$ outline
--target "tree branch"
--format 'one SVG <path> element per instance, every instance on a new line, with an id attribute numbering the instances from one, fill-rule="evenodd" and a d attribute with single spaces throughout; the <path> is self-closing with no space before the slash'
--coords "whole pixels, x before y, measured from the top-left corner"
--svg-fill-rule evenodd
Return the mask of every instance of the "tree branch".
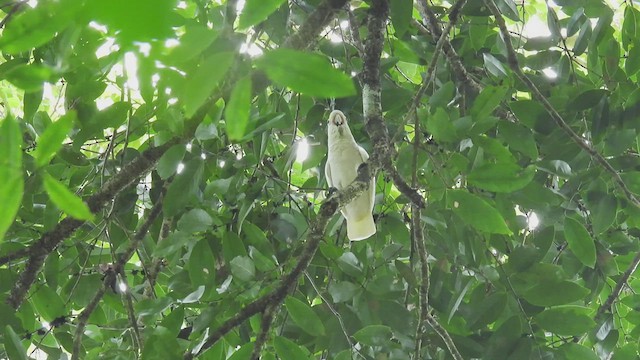
<path id="1" fill-rule="evenodd" d="M 162 209 L 162 197 L 160 197 L 149 213 L 148 217 L 138 230 L 126 250 L 119 256 L 118 260 L 111 269 L 108 270 L 103 281 L 102 285 L 89 303 L 77 317 L 77 325 L 74 337 L 72 360 L 78 360 L 82 351 L 82 338 L 89 318 L 100 302 L 108 288 L 112 287 L 117 281 L 117 275 L 123 273 L 125 265 L 135 252 L 137 248 L 146 235 L 150 227 L 160 214 Z M 137 330 L 137 323 L 133 328 Z"/>
<path id="2" fill-rule="evenodd" d="M 636 255 L 629 266 L 617 282 L 615 287 L 604 303 L 598 308 L 595 318 L 597 319 L 601 316 L 606 312 L 610 310 L 613 305 L 615 301 L 620 295 L 624 287 L 627 283 L 631 275 L 635 272 L 637 268 L 640 263 L 640 252 L 636 254 Z"/>
<path id="3" fill-rule="evenodd" d="M 452 356 L 456 360 L 463 360 L 463 359 L 449 334 L 437 321 L 431 314 L 427 314 L 426 319 L 427 322 L 442 339 L 444 341 Z"/>
<path id="4" fill-rule="evenodd" d="M 6 302 L 15 309 L 19 308 L 26 294 L 38 275 L 46 258 L 58 245 L 85 222 L 71 218 L 65 218 L 52 230 L 46 233 L 36 242 L 30 246 L 30 255 L 25 268 L 15 284 Z M 89 197 L 86 202 L 92 213 L 98 213 L 106 203 L 110 201 L 121 191 L 134 183 L 153 168 L 161 156 L 178 141 L 174 139 L 158 147 L 148 149 L 135 159 L 123 167 L 121 171 L 106 182 L 99 192 Z"/>
<path id="5" fill-rule="evenodd" d="M 269 304 L 262 313 L 262 317 L 261 326 L 260 332 L 256 338 L 254 345 L 254 349 L 250 359 L 253 360 L 259 360 L 262 349 L 267 340 L 269 336 L 269 331 L 272 325 L 274 317 L 279 309 L 279 304 Z"/>
<path id="6" fill-rule="evenodd" d="M 307 49 L 313 47 L 317 41 L 319 32 L 335 17 L 336 12 L 346 5 L 349 2 L 346 0 L 325 0 L 310 14 L 298 31 L 284 42 L 283 46 L 298 49 Z"/>
<path id="7" fill-rule="evenodd" d="M 499 10 L 493 0 L 483 0 L 494 16 L 505 44 L 507 52 L 507 63 L 511 69 L 516 75 L 531 91 L 533 95 L 542 105 L 555 122 L 571 139 L 575 143 L 589 154 L 591 158 L 613 177 L 614 182 L 625 195 L 627 199 L 637 207 L 640 208 L 640 202 L 633 193 L 627 186 L 615 168 L 594 148 L 584 139 L 573 131 L 573 130 L 536 86 L 522 71 L 518 62 L 516 53 L 510 38 L 506 24 Z"/>

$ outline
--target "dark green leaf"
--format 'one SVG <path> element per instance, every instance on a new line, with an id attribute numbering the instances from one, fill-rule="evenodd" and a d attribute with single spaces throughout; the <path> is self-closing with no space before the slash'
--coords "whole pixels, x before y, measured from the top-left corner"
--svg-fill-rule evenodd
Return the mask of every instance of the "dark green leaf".
<path id="1" fill-rule="evenodd" d="M 46 165 L 60 148 L 62 146 L 62 142 L 65 140 L 73 126 L 76 119 L 76 112 L 70 111 L 56 121 L 50 124 L 38 140 L 36 148 L 32 155 L 37 159 L 37 165 L 40 167 Z"/>
<path id="2" fill-rule="evenodd" d="M 176 173 L 179 165 L 182 161 L 186 152 L 186 148 L 184 144 L 175 145 L 165 152 L 158 162 L 156 169 L 159 175 L 162 179 L 166 179 Z"/>
<path id="3" fill-rule="evenodd" d="M 358 285 L 345 281 L 339 282 L 332 282 L 329 286 L 328 292 L 332 297 L 334 303 L 346 302 L 352 299 L 360 289 Z"/>
<path id="4" fill-rule="evenodd" d="M 238 23 L 239 29 L 245 29 L 262 21 L 266 20 L 269 15 L 277 10 L 286 0 L 246 0 L 244 7 L 239 17 Z"/>
<path id="5" fill-rule="evenodd" d="M 391 21 L 395 30 L 395 35 L 397 38 L 401 38 L 410 26 L 412 16 L 413 6 L 413 0 L 396 0 L 390 2 L 389 6 L 390 10 L 390 15 Z"/>
<path id="6" fill-rule="evenodd" d="M 225 115 L 226 133 L 230 141 L 237 141 L 243 138 L 247 130 L 251 111 L 251 98 L 252 84 L 250 76 L 247 76 L 237 82 L 232 92 L 228 103 L 225 109 Z"/>
<path id="7" fill-rule="evenodd" d="M 507 77 L 507 73 L 505 69 L 503 64 L 496 58 L 492 55 L 488 53 L 483 53 L 484 65 L 488 72 L 494 76 L 501 78 Z"/>
<path id="8" fill-rule="evenodd" d="M 286 308 L 294 323 L 304 330 L 306 332 L 313 336 L 325 335 L 325 329 L 321 320 L 308 304 L 293 297 L 288 297 L 285 301 Z"/>
<path id="9" fill-rule="evenodd" d="M 590 21 L 585 21 L 583 25 L 581 26 L 579 34 L 575 42 L 572 50 L 575 56 L 578 56 L 584 53 L 588 46 L 590 38 L 591 38 L 592 30 Z"/>
<path id="10" fill-rule="evenodd" d="M 601 99 L 608 94 L 608 91 L 603 89 L 593 89 L 582 92 L 574 98 L 567 104 L 567 108 L 573 111 L 582 111 L 596 106 Z"/>
<path id="11" fill-rule="evenodd" d="M 163 204 L 163 208 L 166 214 L 170 216 L 174 215 L 196 197 L 204 169 L 203 163 L 200 158 L 194 158 L 185 164 L 184 169 L 181 173 L 176 175 L 168 189 Z"/>
<path id="12" fill-rule="evenodd" d="M 590 315 L 590 309 L 579 306 L 568 305 L 548 309 L 535 316 L 536 322 L 544 329 L 555 334 L 563 336 L 575 336 L 586 333 L 597 325 Z"/>
<path id="13" fill-rule="evenodd" d="M 557 350 L 557 354 L 564 360 L 580 359 L 583 360 L 600 360 L 600 358 L 589 348 L 579 344 L 573 343 L 568 343 L 563 345 Z"/>
<path id="14" fill-rule="evenodd" d="M 497 192 L 512 192 L 524 188 L 533 178 L 536 171 L 534 166 L 529 166 L 524 169 L 513 163 L 488 163 L 480 166 L 472 170 L 468 177 L 470 183 L 486 190 Z"/>
<path id="15" fill-rule="evenodd" d="M 213 224 L 213 220 L 209 214 L 205 210 L 199 209 L 190 210 L 180 218 L 177 225 L 179 230 L 191 233 L 199 232 L 208 230 Z"/>
<path id="16" fill-rule="evenodd" d="M 4 333 L 4 349 L 9 359 L 14 360 L 27 360 L 26 350 L 23 346 L 21 342 L 20 338 L 15 332 L 11 326 L 6 325 Z"/>
<path id="17" fill-rule="evenodd" d="M 223 78 L 232 64 L 235 54 L 230 52 L 222 52 L 211 55 L 198 67 L 188 73 L 182 90 L 178 95 L 182 102 L 185 108 L 185 116 L 188 118 L 194 115 L 199 108 L 203 105 Z"/>
<path id="18" fill-rule="evenodd" d="M 55 290 L 48 286 L 44 285 L 38 288 L 31 296 L 31 301 L 38 313 L 45 321 L 50 322 L 57 318 L 68 315 L 67 314 L 64 303 L 60 296 L 56 292 Z"/>
<path id="19" fill-rule="evenodd" d="M 477 121 L 491 114 L 493 111 L 505 98 L 508 88 L 504 86 L 486 86 L 475 100 L 471 108 L 470 112 L 473 118 Z"/>
<path id="20" fill-rule="evenodd" d="M 570 281 L 546 281 L 538 283 L 523 293 L 523 297 L 531 304 L 539 306 L 550 306 L 570 304 L 571 303 L 583 299 L 589 292 L 589 290 L 582 286 Z"/>
<path id="21" fill-rule="evenodd" d="M 22 165 L 21 134 L 17 121 L 13 117 L 9 116 L 0 123 L 0 180 L 0 202 L 3 206 L 0 206 L 0 244 L 3 240 L 6 232 L 13 222 L 18 211 L 22 200 L 24 185 Z"/>
<path id="22" fill-rule="evenodd" d="M 446 193 L 453 202 L 452 205 L 453 209 L 462 219 L 466 223 L 481 231 L 500 234 L 512 234 L 499 212 L 485 200 L 464 190 L 451 190 Z"/>
<path id="23" fill-rule="evenodd" d="M 356 91 L 351 78 L 331 65 L 326 58 L 319 55 L 306 53 L 282 48 L 265 53 L 257 62 L 257 66 L 266 72 L 273 81 L 282 86 L 286 86 L 297 92 L 318 97 L 345 97 L 355 95 Z"/>
<path id="24" fill-rule="evenodd" d="M 570 217 L 566 217 L 564 223 L 564 232 L 569 248 L 584 265 L 594 268 L 596 259 L 596 253 L 595 244 L 589 233 L 581 223 Z"/>
<path id="25" fill-rule="evenodd" d="M 63 0 L 59 1 L 42 1 L 34 8 L 27 7 L 24 11 L 18 11 L 16 16 L 9 21 L 7 23 L 0 39 L 0 48 L 5 52 L 14 54 L 27 51 L 33 48 L 41 46 L 50 40 L 58 33 L 62 32 L 76 17 L 76 15 L 83 3 L 79 1 L 69 0 Z"/>
<path id="26" fill-rule="evenodd" d="M 253 262 L 249 257 L 245 256 L 237 256 L 231 260 L 230 264 L 231 268 L 231 272 L 235 278 L 237 278 L 242 281 L 247 281 L 252 280 L 255 276 L 255 266 Z"/>
<path id="27" fill-rule="evenodd" d="M 626 75 L 630 77 L 637 73 L 640 69 L 640 40 L 636 39 L 630 49 L 627 57 L 625 61 L 625 69 Z"/>
<path id="28" fill-rule="evenodd" d="M 455 85 L 453 82 L 449 81 L 438 88 L 429 99 L 429 105 L 432 107 L 445 107 L 453 99 L 455 92 Z"/>
<path id="29" fill-rule="evenodd" d="M 283 360 L 300 360 L 307 359 L 311 356 L 308 351 L 287 338 L 280 336 L 276 336 L 273 341 L 274 347 L 279 358 Z"/>
<path id="30" fill-rule="evenodd" d="M 393 334 L 391 330 L 388 326 L 378 325 L 369 325 L 357 331 L 353 336 L 357 341 L 365 345 L 372 346 L 380 346 L 390 343 Z"/>
<path id="31" fill-rule="evenodd" d="M 48 174 L 44 174 L 43 179 L 45 188 L 52 202 L 61 210 L 70 216 L 79 220 L 86 220 L 93 221 L 94 217 L 87 205 L 82 200 L 82 199 L 69 190 L 66 186 Z"/>

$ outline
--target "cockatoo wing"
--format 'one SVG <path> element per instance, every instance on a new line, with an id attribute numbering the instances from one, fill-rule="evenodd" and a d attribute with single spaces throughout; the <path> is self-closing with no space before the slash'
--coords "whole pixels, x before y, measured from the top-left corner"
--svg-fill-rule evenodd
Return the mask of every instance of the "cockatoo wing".
<path id="1" fill-rule="evenodd" d="M 333 187 L 333 182 L 331 177 L 331 173 L 330 162 L 328 158 L 325 167 L 325 176 L 328 186 L 329 187 Z"/>

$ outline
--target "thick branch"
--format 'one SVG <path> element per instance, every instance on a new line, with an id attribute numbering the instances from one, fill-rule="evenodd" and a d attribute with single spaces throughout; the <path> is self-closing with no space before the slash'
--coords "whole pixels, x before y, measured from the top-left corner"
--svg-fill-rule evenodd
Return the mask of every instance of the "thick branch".
<path id="1" fill-rule="evenodd" d="M 319 32 L 335 17 L 336 12 L 342 8 L 347 4 L 348 0 L 326 0 L 319 5 L 308 17 L 303 24 L 296 33 L 285 41 L 283 46 L 298 49 L 305 49 L 313 47 L 317 41 Z"/>
<path id="2" fill-rule="evenodd" d="M 374 145 L 374 153 L 378 154 L 381 166 L 391 177 L 398 190 L 420 207 L 424 207 L 424 200 L 416 190 L 411 188 L 397 172 L 391 160 L 394 150 L 382 114 L 380 72 L 380 61 L 383 48 L 385 31 L 389 8 L 387 0 L 374 0 L 370 9 L 367 20 L 368 34 L 364 46 L 364 63 L 362 77 L 363 90 L 362 94 L 363 102 L 363 111 L 365 127 Z"/>
<path id="3" fill-rule="evenodd" d="M 442 48 L 446 56 L 459 83 L 463 84 L 465 86 L 469 86 L 477 92 L 482 91 L 482 86 L 470 76 L 448 38 L 444 38 L 443 41 Z M 436 39 L 441 39 L 443 31 L 438 25 L 438 20 L 435 14 L 429 7 L 426 0 L 416 0 L 416 6 L 420 14 L 423 18 L 432 36 Z M 452 8 L 449 15 L 450 21 L 458 18 L 459 12 L 464 4 L 459 4 L 459 7 L 457 2 Z M 417 27 L 420 31 L 423 29 L 422 25 L 416 22 Z"/>

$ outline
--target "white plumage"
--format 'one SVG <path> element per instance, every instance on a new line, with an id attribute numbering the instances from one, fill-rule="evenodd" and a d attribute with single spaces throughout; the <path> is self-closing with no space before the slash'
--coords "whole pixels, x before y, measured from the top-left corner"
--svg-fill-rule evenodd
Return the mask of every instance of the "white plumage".
<path id="1" fill-rule="evenodd" d="M 362 147 L 357 144 L 348 126 L 346 117 L 340 110 L 335 110 L 330 113 L 328 124 L 328 154 L 325 169 L 325 176 L 330 187 L 334 187 L 339 190 L 345 188 L 355 180 L 359 166 L 368 160 L 369 155 Z M 372 213 L 375 197 L 375 179 L 372 178 L 368 189 L 342 208 L 341 212 L 347 223 L 347 236 L 351 241 L 363 240 L 375 234 L 376 228 Z"/>

